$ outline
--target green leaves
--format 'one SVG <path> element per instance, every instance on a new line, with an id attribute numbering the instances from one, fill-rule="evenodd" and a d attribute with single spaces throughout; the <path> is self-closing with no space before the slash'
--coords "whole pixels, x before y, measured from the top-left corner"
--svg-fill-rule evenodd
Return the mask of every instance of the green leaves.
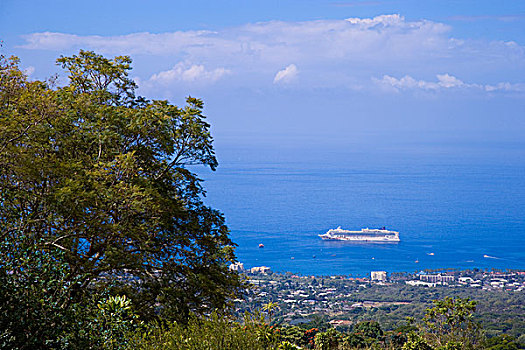
<path id="1" fill-rule="evenodd" d="M 70 269 L 64 261 L 64 254 L 59 251 L 55 251 L 51 254 L 40 249 L 42 242 L 31 240 L 27 237 L 20 236 L 15 244 L 6 238 L 0 242 L 1 261 L 0 272 L 0 334 L 0 348 L 12 349 L 57 348 L 64 346 L 68 333 L 76 329 L 76 306 L 73 301 L 72 293 L 74 285 L 83 283 L 80 275 L 72 277 Z"/>
<path id="2" fill-rule="evenodd" d="M 128 72 L 131 68 L 131 60 L 129 56 L 118 56 L 111 60 L 106 58 L 91 51 L 80 50 L 79 55 L 68 57 L 61 56 L 56 62 L 69 72 L 70 86 L 75 92 L 86 93 L 94 93 L 100 103 L 109 103 L 131 105 L 133 104 L 134 92 L 136 85 L 132 79 L 128 78 Z"/>
<path id="3" fill-rule="evenodd" d="M 463 349 L 474 348 L 475 344 L 479 343 L 481 337 L 480 330 L 481 328 L 479 324 L 473 320 L 473 313 L 476 308 L 476 302 L 468 299 L 446 297 L 445 299 L 433 301 L 434 306 L 426 311 L 423 321 L 428 331 L 429 337 L 437 346 L 446 349 L 453 349 L 459 346 Z"/>
<path id="4" fill-rule="evenodd" d="M 79 283 L 63 284 L 72 297 L 81 295 L 80 291 L 88 287 L 102 290 L 106 286 L 132 300 L 139 314 L 145 318 L 163 316 L 182 320 L 191 313 L 205 313 L 215 308 L 225 309 L 241 286 L 238 275 L 228 270 L 227 264 L 235 259 L 231 241 L 221 213 L 204 205 L 202 199 L 205 193 L 199 178 L 188 169 L 188 165 L 200 165 L 215 169 L 217 165 L 209 125 L 204 118 L 202 100 L 188 96 L 185 107 L 175 106 L 166 101 L 151 101 L 135 96 L 136 85 L 128 76 L 132 61 L 127 55 L 110 59 L 89 51 L 80 51 L 78 55 L 58 58 L 57 62 L 69 73 L 69 86 L 53 88 L 44 82 L 29 82 L 20 70 L 16 59 L 0 60 L 0 233 L 14 245 L 22 237 L 41 242 L 38 248 L 52 257 L 59 252 L 69 272 L 65 278 L 70 281 L 80 279 Z"/>

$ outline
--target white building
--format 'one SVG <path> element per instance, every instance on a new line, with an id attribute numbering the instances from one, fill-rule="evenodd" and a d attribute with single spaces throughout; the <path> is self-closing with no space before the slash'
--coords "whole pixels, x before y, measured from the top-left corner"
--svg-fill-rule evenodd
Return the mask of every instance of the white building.
<path id="1" fill-rule="evenodd" d="M 250 269 L 250 272 L 253 274 L 260 273 L 267 274 L 265 273 L 270 273 L 271 271 L 270 267 L 262 266 L 258 267 L 254 267 Z"/>
<path id="2" fill-rule="evenodd" d="M 440 284 L 452 282 L 454 281 L 454 276 L 450 275 L 434 274 L 436 275 L 430 274 L 428 275 L 420 275 L 420 280 L 429 282 L 434 283 L 438 283 Z"/>
<path id="3" fill-rule="evenodd" d="M 405 282 L 407 285 L 416 286 L 436 287 L 436 283 L 427 282 L 418 280 L 411 280 Z"/>
<path id="4" fill-rule="evenodd" d="M 232 263 L 229 267 L 230 271 L 244 272 L 244 267 L 243 263 L 237 262 L 236 263 Z"/>
<path id="5" fill-rule="evenodd" d="M 379 281 L 383 282 L 387 280 L 387 272 L 385 271 L 371 271 L 371 280 L 374 281 Z"/>

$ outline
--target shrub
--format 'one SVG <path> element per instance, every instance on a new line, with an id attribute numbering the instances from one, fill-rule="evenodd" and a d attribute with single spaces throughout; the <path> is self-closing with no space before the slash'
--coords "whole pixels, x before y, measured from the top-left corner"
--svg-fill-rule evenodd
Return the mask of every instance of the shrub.
<path id="1" fill-rule="evenodd" d="M 195 350 L 220 350 L 224 349 L 239 350 L 254 349 L 252 350 L 275 349 L 280 345 L 278 332 L 273 328 L 253 318 L 247 319 L 244 325 L 239 324 L 216 314 L 206 319 L 195 317 L 191 317 L 187 325 L 175 322 L 164 325 L 158 324 L 152 324 L 147 329 L 130 336 L 127 340 L 129 349 L 154 350 L 160 349 Z"/>

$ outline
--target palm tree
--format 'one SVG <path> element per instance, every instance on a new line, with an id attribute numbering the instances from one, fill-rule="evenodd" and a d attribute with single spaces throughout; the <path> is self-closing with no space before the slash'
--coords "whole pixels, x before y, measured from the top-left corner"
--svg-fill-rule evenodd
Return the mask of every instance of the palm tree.
<path id="1" fill-rule="evenodd" d="M 269 317 L 269 324 L 271 324 L 272 314 L 274 311 L 275 310 L 279 308 L 278 304 L 275 302 L 271 302 L 271 301 L 263 305 L 262 310 L 267 312 Z"/>

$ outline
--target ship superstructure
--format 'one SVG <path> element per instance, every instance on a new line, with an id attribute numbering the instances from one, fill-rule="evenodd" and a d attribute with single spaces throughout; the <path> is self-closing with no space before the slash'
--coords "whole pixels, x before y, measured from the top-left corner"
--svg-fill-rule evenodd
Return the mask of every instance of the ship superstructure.
<path id="1" fill-rule="evenodd" d="M 388 230 L 384 227 L 380 229 L 373 229 L 365 228 L 358 231 L 353 231 L 341 229 L 341 227 L 336 228 L 328 230 L 325 234 L 318 235 L 324 240 L 338 240 L 345 241 L 381 243 L 384 242 L 399 242 L 399 232 L 393 231 Z"/>

